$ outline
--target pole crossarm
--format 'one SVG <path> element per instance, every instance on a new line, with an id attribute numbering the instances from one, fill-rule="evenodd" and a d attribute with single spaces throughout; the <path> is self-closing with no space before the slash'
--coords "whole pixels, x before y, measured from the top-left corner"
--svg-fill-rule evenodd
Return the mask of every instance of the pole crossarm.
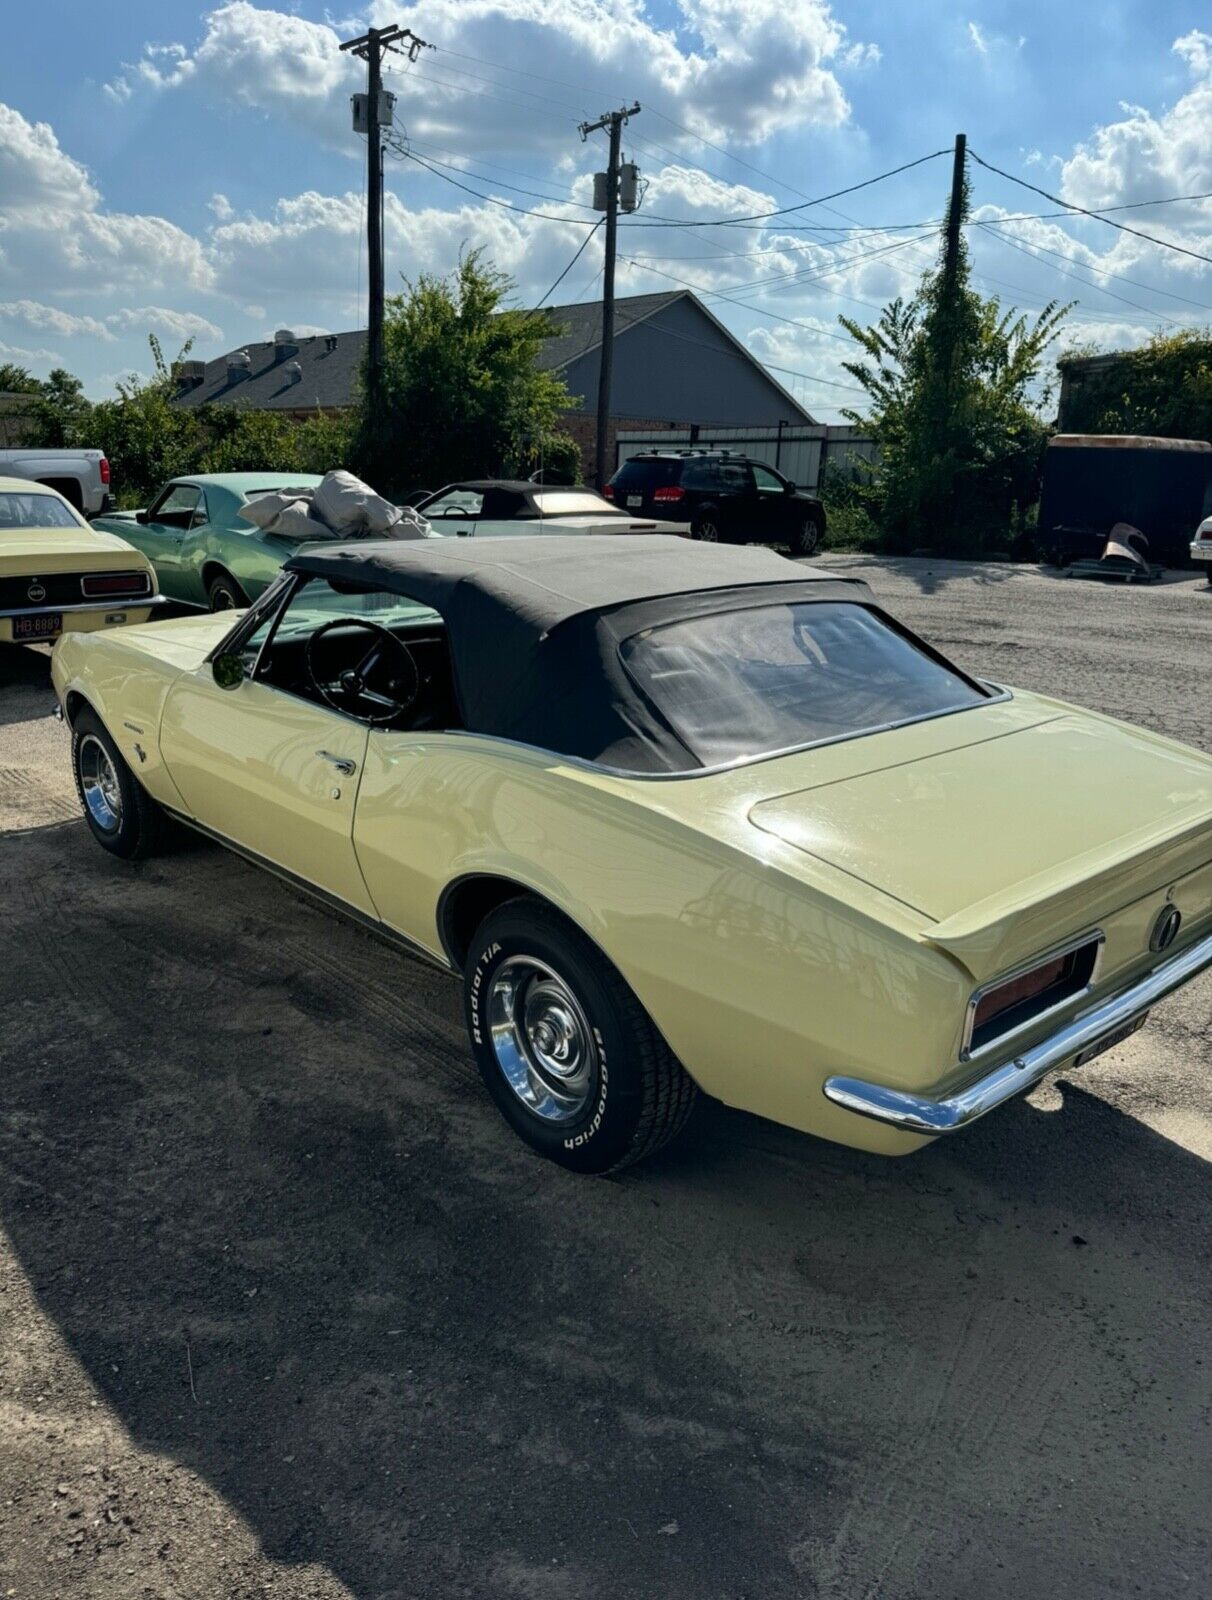
<path id="1" fill-rule="evenodd" d="M 631 116 L 639 114 L 642 108 L 637 100 L 629 107 L 613 112 L 605 113 L 594 122 L 583 122 L 578 126 L 583 143 L 592 132 L 608 129 L 616 125 L 621 126 L 627 122 Z"/>

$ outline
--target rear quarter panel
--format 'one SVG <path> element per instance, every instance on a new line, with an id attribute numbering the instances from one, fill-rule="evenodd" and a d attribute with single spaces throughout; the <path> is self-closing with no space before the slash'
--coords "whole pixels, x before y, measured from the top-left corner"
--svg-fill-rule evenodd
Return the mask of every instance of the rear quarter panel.
<path id="1" fill-rule="evenodd" d="M 601 948 L 630 984 L 679 1058 L 703 1089 L 729 1104 L 840 1142 L 887 1154 L 907 1153 L 926 1141 L 854 1116 L 823 1099 L 822 1082 L 833 1071 L 917 1084 L 932 1082 L 955 1045 L 970 982 L 957 964 L 807 876 L 802 854 L 758 836 L 752 854 L 654 807 L 661 785 L 616 780 L 489 740 L 372 734 L 355 815 L 355 844 L 368 888 L 384 922 L 431 950 L 439 950 L 438 906 L 447 884 L 480 872 L 505 877 L 555 904 Z"/>

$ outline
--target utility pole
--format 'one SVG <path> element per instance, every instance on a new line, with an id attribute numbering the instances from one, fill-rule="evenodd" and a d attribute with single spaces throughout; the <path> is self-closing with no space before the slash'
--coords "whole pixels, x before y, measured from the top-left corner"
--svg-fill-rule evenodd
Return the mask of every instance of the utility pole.
<path id="1" fill-rule="evenodd" d="M 606 173 L 595 175 L 595 207 L 606 211 L 602 325 L 597 410 L 595 482 L 600 491 L 609 476 L 606 459 L 612 383 L 614 327 L 615 263 L 617 240 L 617 218 L 620 196 L 620 157 L 621 131 L 624 124 L 642 109 L 637 101 L 629 107 L 605 114 L 595 122 L 579 124 L 582 143 L 592 131 L 609 130 L 609 155 Z M 638 200 L 634 177 L 630 186 L 630 203 L 624 209 L 634 210 Z"/>
<path id="2" fill-rule="evenodd" d="M 381 392 L 384 297 L 382 128 L 393 121 L 395 96 L 383 92 L 381 71 L 384 51 L 393 51 L 414 62 L 422 48 L 434 48 L 407 29 L 394 25 L 382 28 L 369 28 L 365 34 L 340 44 L 341 51 L 349 51 L 367 62 L 367 95 L 353 97 L 354 129 L 367 135 L 368 331 L 367 390 L 373 416 Z"/>
<path id="3" fill-rule="evenodd" d="M 952 181 L 946 225 L 943 265 L 944 278 L 949 285 L 953 285 L 958 269 L 958 264 L 966 169 L 966 135 L 958 132 L 955 138 Z"/>

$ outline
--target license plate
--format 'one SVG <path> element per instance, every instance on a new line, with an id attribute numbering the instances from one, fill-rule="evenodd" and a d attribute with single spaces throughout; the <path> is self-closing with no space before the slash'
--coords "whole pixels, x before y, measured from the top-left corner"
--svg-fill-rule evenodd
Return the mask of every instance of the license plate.
<path id="1" fill-rule="evenodd" d="M 626 505 L 629 507 L 638 507 L 642 506 L 643 498 L 641 494 L 634 494 L 626 496 Z"/>
<path id="2" fill-rule="evenodd" d="M 59 634 L 62 628 L 62 613 L 48 613 L 29 616 L 17 616 L 12 619 L 12 634 L 14 639 L 45 639 Z"/>
<path id="3" fill-rule="evenodd" d="M 1074 1058 L 1073 1067 L 1081 1067 L 1094 1058 L 1122 1042 L 1141 1028 L 1147 1019 L 1149 1013 L 1145 1012 L 1128 1024 L 1104 1036 Z"/>

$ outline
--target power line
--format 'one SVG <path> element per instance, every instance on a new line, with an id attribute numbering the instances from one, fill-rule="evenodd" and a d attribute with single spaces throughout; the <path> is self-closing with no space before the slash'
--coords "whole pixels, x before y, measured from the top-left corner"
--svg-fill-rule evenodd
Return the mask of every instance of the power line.
<path id="1" fill-rule="evenodd" d="M 1055 204 L 1066 207 L 1068 211 L 1090 217 L 1112 227 L 1159 246 L 1201 261 L 1212 264 L 1212 257 L 1154 236 L 1115 220 L 1103 213 L 1072 204 L 1049 192 L 995 166 L 972 153 L 972 159 L 987 170 L 1042 196 Z M 1133 209 L 1152 204 L 1173 203 L 1174 199 L 1185 198 L 1192 199 L 1209 197 L 1201 194 L 1201 196 L 1176 197 L 1163 201 L 1135 203 Z"/>
<path id="2" fill-rule="evenodd" d="M 1075 273 L 1051 262 L 1041 262 L 1040 264 L 1088 289 L 1092 289 L 1136 310 L 1155 317 L 1170 326 L 1176 326 L 1174 320 L 1158 310 L 1143 305 L 1102 286 L 1080 277 Z M 1037 259 L 1027 245 L 1004 234 L 988 223 L 985 230 L 1032 261 Z"/>
<path id="3" fill-rule="evenodd" d="M 796 205 L 764 212 L 725 218 L 686 222 L 675 225 L 691 227 L 726 226 L 765 220 L 774 217 L 789 215 L 866 188 L 951 152 L 951 146 L 920 157 L 858 183 L 832 192 L 825 196 Z M 671 224 L 654 222 L 630 223 L 631 228 L 647 226 L 667 226 Z"/>
<path id="4" fill-rule="evenodd" d="M 444 181 L 485 202 L 521 215 L 555 221 L 571 226 L 579 226 L 595 230 L 598 224 L 587 219 L 559 216 L 521 207 L 474 189 L 435 167 L 410 149 L 406 154 L 408 158 Z"/>
<path id="5" fill-rule="evenodd" d="M 600 219 L 586 236 L 572 257 L 551 286 L 532 309 L 536 311 L 540 310 L 574 266 L 589 244 L 604 219 Z"/>
<path id="6" fill-rule="evenodd" d="M 1039 252 L 1056 257 L 1070 265 L 1083 267 L 1087 271 L 1123 282 L 1155 294 L 1160 294 L 1204 311 L 1212 311 L 1212 306 L 1179 294 L 1084 261 L 1078 261 L 1036 241 L 1016 236 L 1020 244 L 1033 254 Z M 1012 236 L 1001 233 L 1001 223 L 1018 219 L 1010 218 L 996 219 L 983 219 L 979 225 L 993 231 L 1008 242 Z M 1094 283 L 1090 287 L 1101 288 L 1100 284 Z"/>

